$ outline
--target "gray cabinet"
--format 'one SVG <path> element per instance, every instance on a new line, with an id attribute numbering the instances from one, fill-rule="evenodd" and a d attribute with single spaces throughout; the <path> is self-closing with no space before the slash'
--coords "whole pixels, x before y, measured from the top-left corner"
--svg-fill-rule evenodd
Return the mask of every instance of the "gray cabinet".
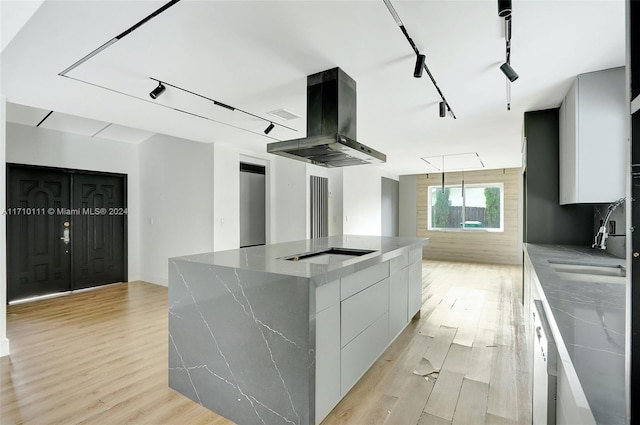
<path id="1" fill-rule="evenodd" d="M 626 195 L 625 170 L 627 138 L 626 121 L 627 110 L 624 91 L 625 83 L 624 67 L 578 75 L 560 107 L 560 204 L 591 203 L 610 203 Z"/>

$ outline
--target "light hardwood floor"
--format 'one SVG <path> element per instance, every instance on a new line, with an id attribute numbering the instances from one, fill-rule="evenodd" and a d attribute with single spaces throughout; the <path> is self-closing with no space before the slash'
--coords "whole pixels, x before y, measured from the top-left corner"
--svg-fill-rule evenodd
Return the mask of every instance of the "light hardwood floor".
<path id="1" fill-rule="evenodd" d="M 10 424 L 230 424 L 232 423 L 169 389 L 167 383 L 167 288 L 141 282 L 132 282 L 57 298 L 8 307 L 8 333 L 13 354 L 0 359 L 0 424 Z M 530 424 L 530 405 L 528 391 L 528 368 L 524 351 L 522 311 L 520 303 L 521 272 L 519 267 L 427 261 L 423 263 L 423 305 L 421 318 L 412 322 L 322 424 L 359 424 L 424 425 L 431 424 Z M 424 377 L 414 374 L 415 369 L 425 374 L 435 368 L 441 372 Z"/>

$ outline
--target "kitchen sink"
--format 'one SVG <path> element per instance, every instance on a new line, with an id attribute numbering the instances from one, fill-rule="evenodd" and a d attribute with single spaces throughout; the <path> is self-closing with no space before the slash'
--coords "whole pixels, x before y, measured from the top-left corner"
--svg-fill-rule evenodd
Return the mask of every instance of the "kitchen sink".
<path id="1" fill-rule="evenodd" d="M 317 264 L 335 264 L 361 256 L 375 252 L 372 250 L 352 249 L 346 248 L 330 248 L 325 250 L 296 254 L 296 255 L 283 258 L 284 260 Z"/>
<path id="2" fill-rule="evenodd" d="M 598 283 L 616 283 L 625 284 L 626 269 L 620 265 L 595 265 L 587 263 L 577 262 L 567 262 L 550 260 L 549 262 L 553 268 L 563 279 L 575 281 L 580 281 Z"/>

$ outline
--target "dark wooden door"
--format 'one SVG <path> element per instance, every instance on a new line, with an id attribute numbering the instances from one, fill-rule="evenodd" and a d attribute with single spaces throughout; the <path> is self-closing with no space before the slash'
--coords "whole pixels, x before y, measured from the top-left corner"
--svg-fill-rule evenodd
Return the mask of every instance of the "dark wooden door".
<path id="1" fill-rule="evenodd" d="M 74 289 L 91 287 L 111 283 L 125 281 L 125 255 L 126 198 L 125 181 L 123 176 L 118 176 L 87 174 L 73 174 L 73 204 L 74 212 L 81 212 L 72 216 L 73 269 Z"/>
<path id="2" fill-rule="evenodd" d="M 70 267 L 70 246 L 63 241 L 64 224 L 70 218 L 62 212 L 70 207 L 70 178 L 68 174 L 57 171 L 12 166 L 8 164 L 7 169 L 7 279 L 8 301 L 71 290 Z"/>
<path id="3" fill-rule="evenodd" d="M 10 164 L 7 168 L 7 297 L 8 301 L 126 281 L 126 176 Z"/>

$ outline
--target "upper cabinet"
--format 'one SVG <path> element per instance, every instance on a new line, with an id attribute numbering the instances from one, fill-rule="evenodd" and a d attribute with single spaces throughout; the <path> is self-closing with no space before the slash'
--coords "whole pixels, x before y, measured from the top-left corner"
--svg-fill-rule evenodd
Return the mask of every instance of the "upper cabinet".
<path id="1" fill-rule="evenodd" d="M 626 142 L 627 138 L 626 121 L 628 110 L 625 99 L 625 74 L 624 67 L 578 75 L 560 107 L 560 204 L 589 203 L 609 203 L 625 196 L 626 187 L 625 180 L 627 167 Z"/>

